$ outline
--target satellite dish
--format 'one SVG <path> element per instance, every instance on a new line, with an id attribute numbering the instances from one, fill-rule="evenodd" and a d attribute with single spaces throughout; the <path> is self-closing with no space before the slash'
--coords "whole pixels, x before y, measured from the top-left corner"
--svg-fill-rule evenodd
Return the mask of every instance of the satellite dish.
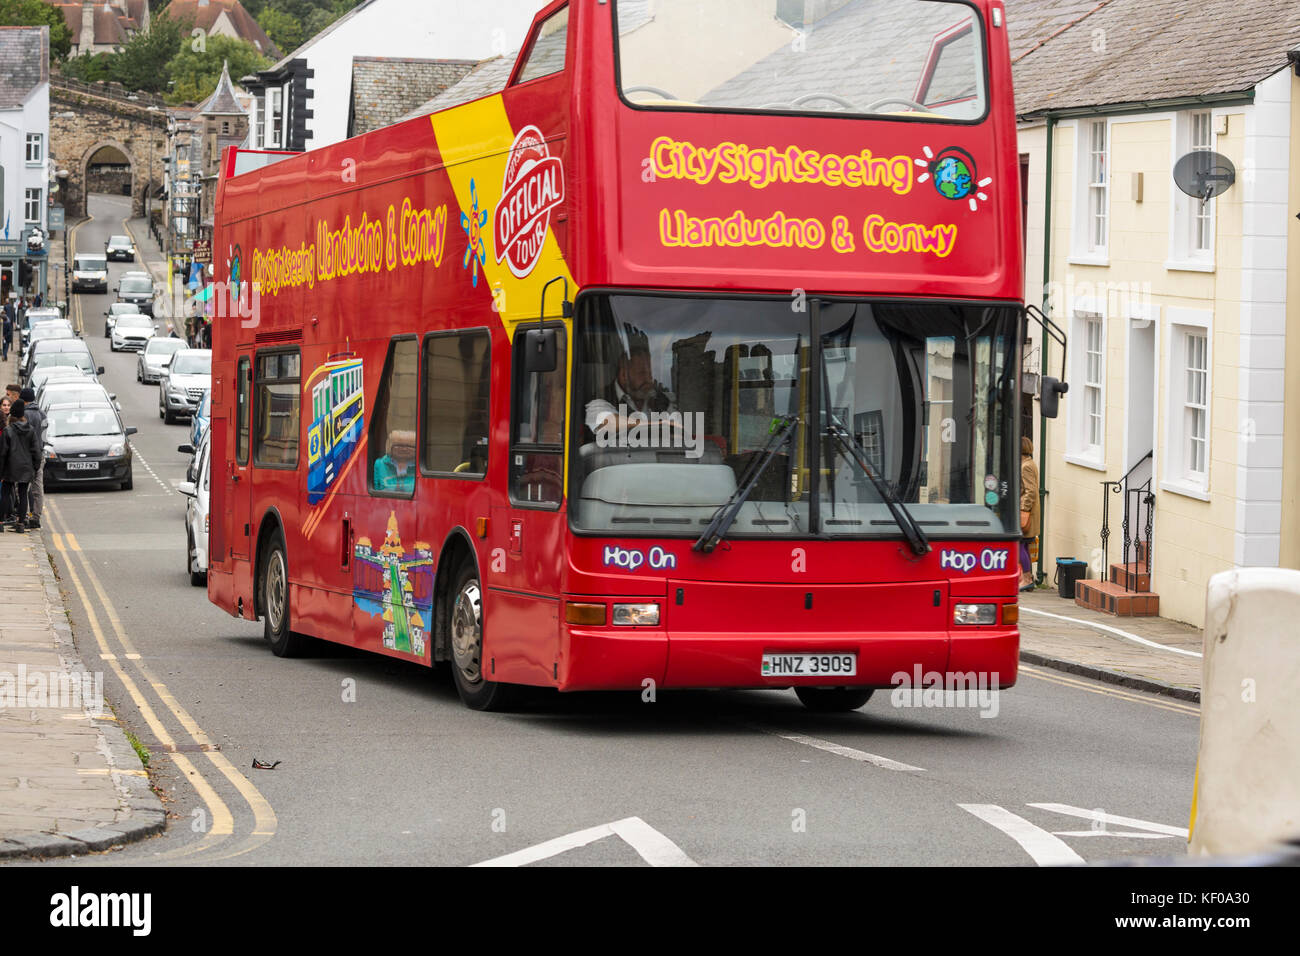
<path id="1" fill-rule="evenodd" d="M 1204 150 L 1189 152 L 1176 161 L 1173 171 L 1173 177 L 1179 189 L 1188 195 L 1206 202 L 1224 193 L 1235 183 L 1236 173 L 1233 163 L 1220 153 Z"/>

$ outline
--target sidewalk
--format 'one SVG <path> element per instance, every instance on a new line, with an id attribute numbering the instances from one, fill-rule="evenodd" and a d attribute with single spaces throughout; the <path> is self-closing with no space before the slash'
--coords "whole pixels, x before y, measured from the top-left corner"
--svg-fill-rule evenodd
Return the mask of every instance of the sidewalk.
<path id="1" fill-rule="evenodd" d="M 1116 617 L 1080 607 L 1071 600 L 1060 598 L 1053 588 L 1020 594 L 1021 659 L 1026 663 L 1053 668 L 1086 677 L 1196 702 L 1200 701 L 1202 630 L 1162 618 Z"/>
<path id="2" fill-rule="evenodd" d="M 19 856 L 58 856 L 104 850 L 163 831 L 165 815 L 159 799 L 151 790 L 140 760 L 102 698 L 102 674 L 87 673 L 76 652 L 63 601 L 40 531 L 24 534 L 0 533 L 0 567 L 5 568 L 5 597 L 0 606 L 0 859 Z"/>

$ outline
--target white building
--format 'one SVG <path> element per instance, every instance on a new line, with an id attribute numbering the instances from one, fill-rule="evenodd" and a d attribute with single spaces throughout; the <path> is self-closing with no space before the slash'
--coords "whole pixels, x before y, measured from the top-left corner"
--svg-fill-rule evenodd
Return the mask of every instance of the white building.
<path id="1" fill-rule="evenodd" d="M 544 0 L 481 0 L 467 5 L 423 0 L 364 0 L 358 6 L 269 69 L 238 81 L 255 96 L 250 128 L 250 148 L 308 150 L 348 139 L 353 108 L 354 59 L 381 58 L 397 62 L 395 83 L 401 83 L 402 59 L 445 64 L 463 75 L 474 62 L 518 49 L 537 11 L 544 7 Z M 425 99 L 440 91 L 436 87 L 429 90 Z"/>
<path id="2" fill-rule="evenodd" d="M 46 262 L 44 254 L 28 255 L 24 235 L 34 226 L 47 233 L 47 209 L 49 201 L 49 27 L 1 27 L 0 32 L 0 295 L 7 299 L 12 291 L 34 292 L 46 289 Z M 19 285 L 25 259 L 32 274 L 25 286 Z"/>

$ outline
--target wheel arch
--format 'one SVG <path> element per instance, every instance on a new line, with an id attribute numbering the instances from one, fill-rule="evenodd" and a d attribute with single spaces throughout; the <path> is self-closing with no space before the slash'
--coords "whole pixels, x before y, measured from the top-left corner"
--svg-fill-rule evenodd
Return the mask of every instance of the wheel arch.
<path id="1" fill-rule="evenodd" d="M 450 593 L 457 567 L 465 560 L 471 561 L 482 583 L 482 575 L 478 555 L 469 532 L 463 527 L 457 526 L 449 532 L 440 551 L 435 573 L 433 599 L 434 634 L 433 661 L 451 660 L 450 639 L 447 615 L 443 612 L 454 596 Z"/>
<path id="2" fill-rule="evenodd" d="M 254 554 L 254 582 L 253 595 L 255 616 L 261 617 L 265 612 L 263 596 L 264 592 L 263 581 L 263 557 L 274 535 L 278 532 L 286 544 L 285 564 L 287 573 L 290 564 L 287 552 L 287 538 L 285 534 L 283 518 L 276 507 L 272 506 L 264 514 L 259 525 Z"/>

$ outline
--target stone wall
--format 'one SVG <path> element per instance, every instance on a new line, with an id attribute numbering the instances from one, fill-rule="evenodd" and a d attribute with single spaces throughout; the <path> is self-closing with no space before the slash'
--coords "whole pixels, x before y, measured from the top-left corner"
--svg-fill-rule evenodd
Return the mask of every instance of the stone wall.
<path id="1" fill-rule="evenodd" d="M 87 168 L 91 157 L 103 146 L 113 146 L 129 159 L 133 216 L 143 216 L 145 191 L 151 181 L 155 192 L 164 181 L 167 118 L 165 110 L 140 105 L 106 90 L 102 94 L 70 89 L 51 83 L 50 153 L 59 169 L 69 173 L 60 193 L 68 220 L 73 221 L 86 215 Z"/>

